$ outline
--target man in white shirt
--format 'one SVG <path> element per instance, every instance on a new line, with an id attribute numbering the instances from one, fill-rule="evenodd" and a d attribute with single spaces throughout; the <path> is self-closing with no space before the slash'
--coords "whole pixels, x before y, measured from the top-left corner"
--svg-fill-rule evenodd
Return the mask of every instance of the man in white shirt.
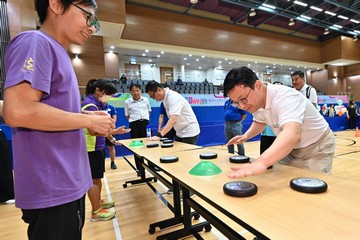
<path id="1" fill-rule="evenodd" d="M 196 145 L 197 140 L 200 132 L 200 128 L 196 117 L 190 105 L 185 98 L 178 93 L 168 88 L 164 88 L 161 84 L 155 81 L 150 81 L 146 86 L 146 91 L 152 99 L 159 101 L 163 101 L 164 106 L 169 119 L 166 125 L 160 130 L 155 138 L 162 137 L 174 127 L 176 134 L 176 141 L 178 141 Z"/>
<path id="2" fill-rule="evenodd" d="M 250 164 L 247 164 L 242 167 L 236 167 L 232 168 L 235 172 L 228 177 L 233 178 L 237 178 L 259 174 L 265 172 L 267 168 L 277 162 L 288 165 L 317 171 L 330 174 L 335 148 L 335 141 L 333 133 L 330 129 L 328 124 L 325 120 L 306 98 L 304 95 L 292 88 L 286 86 L 269 84 L 263 84 L 252 70 L 246 67 L 232 69 L 227 75 L 224 82 L 224 96 L 228 96 L 231 100 L 232 104 L 253 114 L 253 122 L 249 129 L 242 135 L 239 135 L 231 139 L 227 144 L 237 144 L 242 143 L 262 132 L 267 125 L 269 125 L 277 137 L 271 146 L 259 156 L 259 158 Z"/>
<path id="3" fill-rule="evenodd" d="M 306 83 L 304 77 L 304 72 L 300 71 L 295 71 L 295 72 L 291 74 L 292 82 L 293 87 L 297 90 L 301 92 L 304 96 L 306 96 L 315 107 L 317 106 L 318 99 L 316 89 L 313 87 L 307 84 Z"/>
<path id="4" fill-rule="evenodd" d="M 138 138 L 147 137 L 146 131 L 146 127 L 149 123 L 151 108 L 150 104 L 149 99 L 141 95 L 141 89 L 140 85 L 136 84 L 130 84 L 130 92 L 132 97 L 126 100 L 124 104 L 124 110 L 126 118 L 129 120 L 131 132 L 130 131 L 131 138 Z"/>

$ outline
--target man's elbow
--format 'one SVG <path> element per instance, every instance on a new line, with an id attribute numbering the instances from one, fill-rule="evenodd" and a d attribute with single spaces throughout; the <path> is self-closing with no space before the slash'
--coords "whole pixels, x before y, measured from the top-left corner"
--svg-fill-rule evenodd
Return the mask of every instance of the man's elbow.
<path id="1" fill-rule="evenodd" d="M 11 128 L 20 127 L 21 125 L 21 121 L 20 123 L 21 118 L 19 114 L 16 113 L 16 110 L 7 110 L 5 107 L 3 114 L 3 118 L 5 122 L 8 126 L 13 127 Z"/>

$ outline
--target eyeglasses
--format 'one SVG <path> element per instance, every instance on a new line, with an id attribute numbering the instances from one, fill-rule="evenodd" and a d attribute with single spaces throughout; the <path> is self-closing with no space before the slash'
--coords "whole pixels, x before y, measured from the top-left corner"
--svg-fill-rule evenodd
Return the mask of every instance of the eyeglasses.
<path id="1" fill-rule="evenodd" d="M 94 26 L 95 28 L 95 33 L 97 33 L 100 29 L 100 25 L 98 20 L 95 14 L 89 12 L 76 4 L 72 3 L 70 4 L 76 7 L 82 11 L 87 14 L 86 21 L 87 26 L 90 27 Z"/>
<path id="2" fill-rule="evenodd" d="M 156 89 L 153 93 L 149 94 L 149 95 L 153 100 L 157 91 Z"/>
<path id="3" fill-rule="evenodd" d="M 250 89 L 246 97 L 241 99 L 237 102 L 235 102 L 231 101 L 230 104 L 235 107 L 237 107 L 241 104 L 246 104 L 248 103 L 248 99 L 247 99 L 252 89 L 250 87 Z"/>

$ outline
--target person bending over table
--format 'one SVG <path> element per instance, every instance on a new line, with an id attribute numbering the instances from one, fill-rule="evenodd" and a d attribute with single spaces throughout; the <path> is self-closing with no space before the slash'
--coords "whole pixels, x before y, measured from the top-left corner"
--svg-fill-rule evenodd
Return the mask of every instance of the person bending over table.
<path id="1" fill-rule="evenodd" d="M 176 141 L 192 144 L 196 145 L 198 137 L 200 132 L 200 128 L 196 117 L 190 105 L 183 96 L 176 92 L 168 88 L 164 88 L 161 84 L 153 80 L 149 82 L 146 86 L 146 91 L 152 99 L 159 101 L 163 101 L 166 112 L 169 118 L 168 122 L 166 124 L 157 135 L 151 138 L 151 140 L 157 140 L 162 137 L 166 134 L 174 127 L 176 134 Z"/>
<path id="2" fill-rule="evenodd" d="M 245 110 L 253 114 L 253 122 L 249 129 L 242 135 L 237 136 L 228 141 L 227 145 L 237 144 L 242 143 L 262 132 L 267 125 L 269 125 L 277 137 L 271 146 L 265 151 L 253 162 L 242 167 L 235 167 L 231 169 L 235 171 L 228 176 L 231 178 L 239 178 L 264 173 L 268 167 L 277 162 L 283 164 L 330 174 L 332 168 L 332 164 L 335 148 L 335 141 L 333 132 L 330 129 L 328 124 L 312 104 L 304 95 L 294 89 L 284 86 L 261 82 L 253 71 L 247 67 L 233 68 L 227 75 L 224 81 L 224 96 L 228 96 L 231 100 L 233 105 Z"/>
<path id="3" fill-rule="evenodd" d="M 168 118 L 165 107 L 164 106 L 163 102 L 161 102 L 160 107 L 159 114 L 158 127 L 158 131 L 159 133 L 162 129 L 164 125 L 165 126 L 168 120 Z M 173 141 L 176 136 L 176 132 L 174 128 L 170 128 L 172 129 L 164 135 L 164 138 L 167 138 Z"/>

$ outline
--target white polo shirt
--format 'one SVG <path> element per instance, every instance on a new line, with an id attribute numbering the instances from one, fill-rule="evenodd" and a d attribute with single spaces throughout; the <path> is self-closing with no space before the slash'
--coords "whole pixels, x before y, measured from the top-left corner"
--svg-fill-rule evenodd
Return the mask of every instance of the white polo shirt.
<path id="1" fill-rule="evenodd" d="M 174 127 L 177 136 L 181 138 L 190 137 L 194 137 L 200 133 L 200 128 L 196 116 L 193 111 L 193 110 L 187 100 L 182 96 L 179 93 L 175 92 L 168 88 L 165 88 L 165 95 L 163 101 L 166 112 L 169 117 L 172 115 L 177 115 L 178 119 Z"/>
<path id="2" fill-rule="evenodd" d="M 319 140 L 328 129 L 328 124 L 324 118 L 304 95 L 295 89 L 285 86 L 279 85 L 267 84 L 267 88 L 266 105 L 265 109 L 260 109 L 253 114 L 254 120 L 255 121 L 268 124 L 276 135 L 278 135 L 282 126 L 287 123 L 292 122 L 296 122 L 302 124 L 301 141 L 295 148 L 296 149 L 306 147 Z"/>
<path id="3" fill-rule="evenodd" d="M 143 119 L 149 120 L 149 112 L 151 112 L 152 111 L 149 100 L 148 98 L 141 96 L 139 100 L 134 100 L 134 98 L 132 97 L 124 101 L 124 108 L 125 116 L 130 116 L 129 118 L 129 122 L 131 122 Z"/>
<path id="4" fill-rule="evenodd" d="M 318 103 L 318 99 L 316 89 L 313 87 L 311 87 L 309 96 L 308 100 L 309 99 L 311 103 L 316 103 L 316 104 Z M 302 89 L 298 91 L 301 92 L 306 98 L 306 94 L 307 90 L 306 92 L 307 87 L 308 87 L 310 86 L 305 83 Z"/>

